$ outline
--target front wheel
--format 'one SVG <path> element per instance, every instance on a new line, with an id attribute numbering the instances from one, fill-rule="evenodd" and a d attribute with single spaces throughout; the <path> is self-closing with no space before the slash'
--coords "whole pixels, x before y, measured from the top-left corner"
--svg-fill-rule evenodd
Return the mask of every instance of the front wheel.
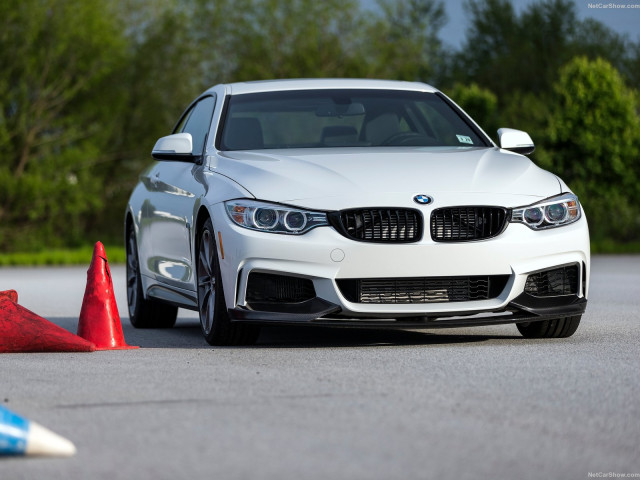
<path id="1" fill-rule="evenodd" d="M 572 336 L 579 326 L 581 319 L 581 315 L 527 323 L 520 323 L 516 326 L 524 338 L 566 338 Z"/>
<path id="2" fill-rule="evenodd" d="M 212 222 L 208 218 L 199 233 L 197 266 L 198 296 L 199 313 L 202 333 L 206 341 L 211 345 L 243 345 L 255 343 L 259 334 L 259 327 L 245 324 L 235 324 L 230 321 L 225 301 L 216 244 Z"/>
<path id="3" fill-rule="evenodd" d="M 136 237 L 134 229 L 131 225 L 127 231 L 126 254 L 126 267 L 127 289 L 128 308 L 130 321 L 133 326 L 137 328 L 172 328 L 176 321 L 178 308 L 174 306 L 149 299 L 145 299 L 143 294 Z"/>

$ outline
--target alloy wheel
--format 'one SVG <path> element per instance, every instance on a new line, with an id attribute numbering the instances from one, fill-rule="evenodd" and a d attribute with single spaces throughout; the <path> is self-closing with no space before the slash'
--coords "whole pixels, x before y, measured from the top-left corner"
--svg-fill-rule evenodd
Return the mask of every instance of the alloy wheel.
<path id="1" fill-rule="evenodd" d="M 208 229 L 204 229 L 200 239 L 199 246 L 197 270 L 198 280 L 198 299 L 201 325 L 205 335 L 209 335 L 213 326 L 215 313 L 216 297 L 216 260 L 215 244 L 212 240 L 211 233 Z"/>
<path id="2" fill-rule="evenodd" d="M 139 276 L 138 271 L 139 267 L 138 260 L 135 233 L 131 230 L 128 237 L 127 248 L 126 278 L 127 280 L 127 294 L 129 313 L 131 316 L 135 310 L 138 299 L 139 281 Z"/>

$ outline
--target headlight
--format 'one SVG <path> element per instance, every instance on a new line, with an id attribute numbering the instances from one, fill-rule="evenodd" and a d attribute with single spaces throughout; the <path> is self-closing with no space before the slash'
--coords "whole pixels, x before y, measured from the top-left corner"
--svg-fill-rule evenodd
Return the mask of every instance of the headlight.
<path id="1" fill-rule="evenodd" d="M 577 196 L 571 193 L 568 193 L 549 198 L 541 202 L 528 206 L 513 208 L 510 221 L 514 223 L 523 223 L 533 230 L 538 230 L 558 227 L 572 223 L 581 218 L 581 208 Z"/>
<path id="2" fill-rule="evenodd" d="M 253 230 L 275 233 L 294 234 L 302 234 L 316 227 L 328 225 L 326 213 L 310 211 L 281 205 L 243 199 L 224 202 L 229 217 L 236 225 Z"/>

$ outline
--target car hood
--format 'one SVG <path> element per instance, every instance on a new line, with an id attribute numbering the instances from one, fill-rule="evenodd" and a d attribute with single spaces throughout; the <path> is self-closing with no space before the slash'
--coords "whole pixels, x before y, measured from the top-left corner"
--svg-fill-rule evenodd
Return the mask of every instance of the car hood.
<path id="1" fill-rule="evenodd" d="M 462 198 L 469 195 L 479 198 L 529 197 L 533 201 L 560 193 L 560 183 L 556 176 L 538 167 L 526 157 L 497 148 L 441 147 L 389 147 L 385 148 L 327 148 L 221 152 L 209 162 L 213 170 L 232 179 L 241 185 L 258 199 L 318 208 L 344 208 L 344 204 L 352 204 L 355 198 L 363 205 L 380 203 L 384 199 L 390 202 L 395 198 L 411 199 L 414 195 L 421 194 Z M 527 199 L 516 198 L 510 204 L 526 203 Z"/>

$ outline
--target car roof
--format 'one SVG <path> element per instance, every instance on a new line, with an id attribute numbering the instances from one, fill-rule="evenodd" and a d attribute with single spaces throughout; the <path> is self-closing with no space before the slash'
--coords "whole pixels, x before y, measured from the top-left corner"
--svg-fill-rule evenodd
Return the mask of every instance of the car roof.
<path id="1" fill-rule="evenodd" d="M 364 79 L 343 79 L 331 78 L 329 79 L 297 79 L 267 80 L 243 82 L 224 84 L 225 89 L 227 94 L 231 95 L 277 91 L 300 90 L 337 89 L 371 89 L 394 90 L 404 90 L 428 92 L 437 92 L 438 90 L 431 86 L 420 82 L 412 82 L 388 80 Z M 220 86 L 216 86 L 209 89 L 212 90 Z"/>

